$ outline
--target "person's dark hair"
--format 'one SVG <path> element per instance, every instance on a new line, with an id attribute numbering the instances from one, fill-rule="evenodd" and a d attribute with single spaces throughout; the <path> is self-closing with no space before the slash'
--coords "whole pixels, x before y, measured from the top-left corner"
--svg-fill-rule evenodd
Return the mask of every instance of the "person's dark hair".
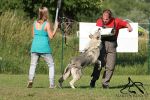
<path id="1" fill-rule="evenodd" d="M 105 9 L 104 11 L 103 9 L 103 14 L 106 13 L 110 14 L 109 15 L 109 19 L 110 18 L 112 17 L 112 13 L 110 9 Z"/>

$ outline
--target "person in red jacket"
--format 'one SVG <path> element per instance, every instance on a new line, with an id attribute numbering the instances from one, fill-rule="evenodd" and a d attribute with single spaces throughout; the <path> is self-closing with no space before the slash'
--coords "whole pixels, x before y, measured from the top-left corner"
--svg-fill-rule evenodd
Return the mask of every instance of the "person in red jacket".
<path id="1" fill-rule="evenodd" d="M 95 83 L 99 78 L 102 67 L 106 66 L 105 67 L 105 69 L 102 80 L 102 87 L 105 88 L 109 88 L 109 83 L 112 76 L 115 68 L 116 59 L 116 55 L 117 39 L 119 31 L 119 29 L 123 28 L 127 28 L 127 29 L 130 33 L 133 30 L 130 24 L 127 22 L 119 18 L 114 18 L 112 15 L 112 14 L 111 10 L 107 9 L 103 11 L 102 16 L 102 17 L 97 20 L 96 25 L 97 26 L 104 28 L 112 28 L 112 31 L 111 32 L 115 35 L 107 36 L 103 36 L 101 37 L 102 43 L 102 47 L 100 51 L 100 53 L 99 60 L 101 61 L 101 65 L 95 64 L 92 75 L 91 76 L 93 77 L 90 83 L 90 87 L 93 88 L 95 87 Z"/>

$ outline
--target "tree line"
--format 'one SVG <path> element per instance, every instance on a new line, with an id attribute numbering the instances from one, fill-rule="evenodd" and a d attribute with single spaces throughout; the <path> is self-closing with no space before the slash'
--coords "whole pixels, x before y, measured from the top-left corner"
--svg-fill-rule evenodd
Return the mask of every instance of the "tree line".
<path id="1" fill-rule="evenodd" d="M 134 21 L 144 22 L 148 19 L 150 15 L 150 11 L 149 7 L 150 5 L 150 1 L 148 0 L 119 0 L 121 1 L 115 0 L 62 0 L 62 3 L 60 16 L 61 16 L 76 20 L 77 21 L 95 21 L 101 14 L 103 9 L 108 8 L 112 10 L 114 15 L 114 16 L 118 16 L 124 18 L 128 18 Z M 33 18 L 37 15 L 38 8 L 44 6 L 48 7 L 50 14 L 50 19 L 54 21 L 56 9 L 58 0 L 1 0 L 0 7 L 0 14 L 1 14 L 6 11 L 9 10 L 17 11 L 20 16 L 24 15 L 27 17 L 32 19 Z"/>

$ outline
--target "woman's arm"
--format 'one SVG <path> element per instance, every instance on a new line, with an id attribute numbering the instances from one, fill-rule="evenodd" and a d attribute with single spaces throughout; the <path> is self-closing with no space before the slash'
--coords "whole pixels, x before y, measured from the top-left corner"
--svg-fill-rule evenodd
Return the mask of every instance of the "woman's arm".
<path id="1" fill-rule="evenodd" d="M 51 29 L 49 21 L 46 25 L 46 29 L 48 33 L 49 38 L 52 39 L 53 38 L 53 34 L 51 30 Z"/>
<path id="2" fill-rule="evenodd" d="M 52 33 L 51 27 L 49 21 L 46 26 L 46 29 L 48 33 L 49 38 L 52 39 L 54 36 L 58 27 L 58 22 L 54 25 L 54 29 Z"/>

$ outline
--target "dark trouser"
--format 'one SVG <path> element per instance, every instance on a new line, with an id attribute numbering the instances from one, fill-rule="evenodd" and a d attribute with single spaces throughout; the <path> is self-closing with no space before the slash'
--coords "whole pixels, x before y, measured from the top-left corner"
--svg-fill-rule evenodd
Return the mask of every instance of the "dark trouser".
<path id="1" fill-rule="evenodd" d="M 105 67 L 105 70 L 103 76 L 102 84 L 105 85 L 109 85 L 110 80 L 113 74 L 115 68 L 116 58 L 116 53 L 117 41 L 102 41 L 102 47 L 100 51 L 100 55 L 98 59 L 101 61 L 101 66 L 97 64 L 95 64 L 93 72 L 91 76 L 93 77 L 92 80 L 93 81 L 95 81 L 99 79 L 100 74 L 102 67 L 106 66 Z"/>

